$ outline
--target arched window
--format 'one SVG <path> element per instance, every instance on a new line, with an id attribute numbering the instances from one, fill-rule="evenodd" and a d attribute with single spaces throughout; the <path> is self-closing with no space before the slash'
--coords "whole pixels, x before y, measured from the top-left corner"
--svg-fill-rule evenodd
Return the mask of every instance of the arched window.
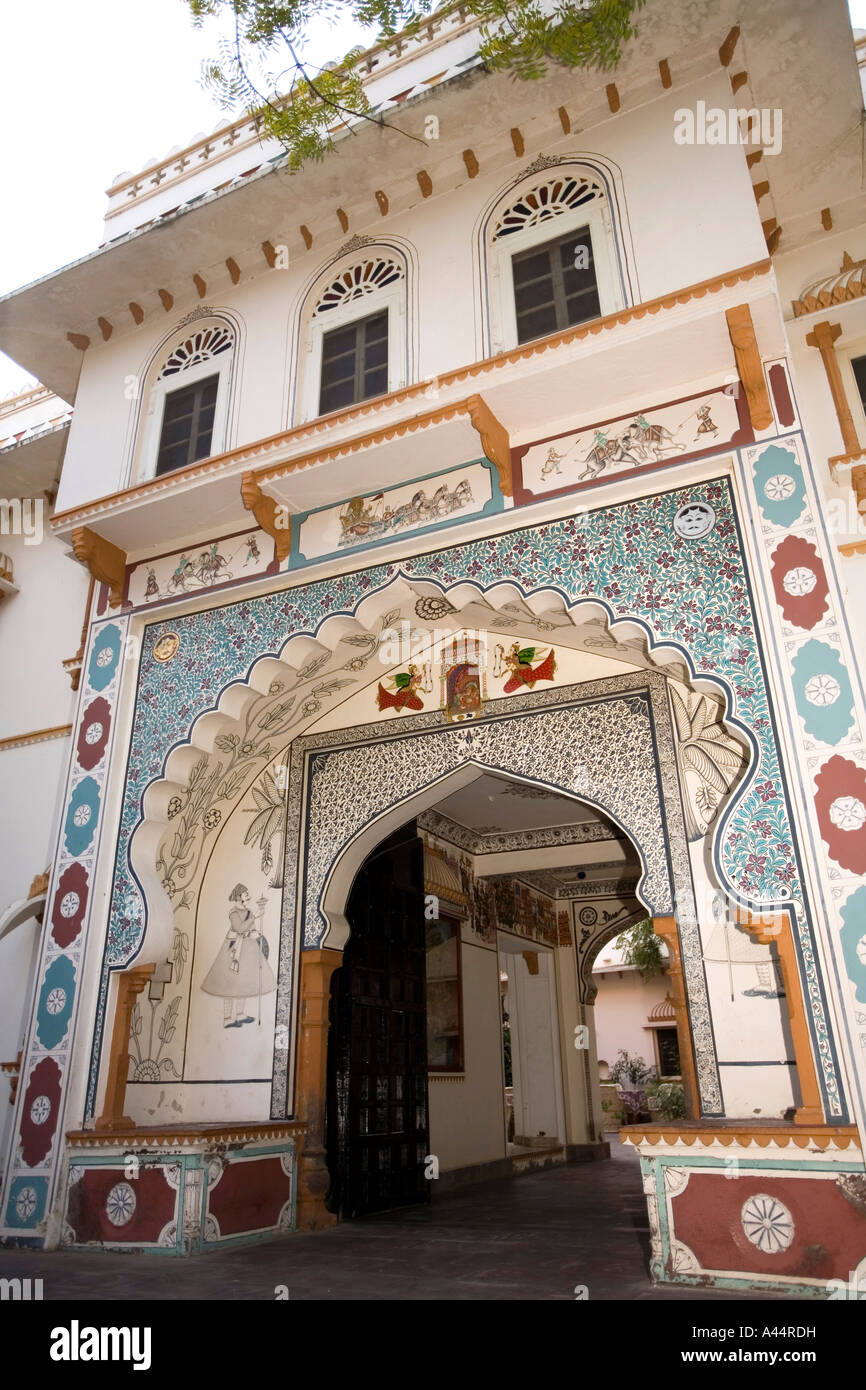
<path id="1" fill-rule="evenodd" d="M 140 479 L 170 473 L 222 451 L 226 446 L 226 429 L 231 368 L 235 345 L 235 334 L 231 325 L 221 319 L 197 320 L 176 337 L 157 359 L 148 392 L 140 446 L 138 473 Z"/>
<path id="2" fill-rule="evenodd" d="M 308 297 L 304 328 L 306 351 L 302 356 L 305 377 L 301 385 L 301 417 L 308 419 L 338 411 L 407 384 L 406 315 L 406 267 L 402 256 L 389 248 L 372 246 L 326 271 Z"/>
<path id="3" fill-rule="evenodd" d="M 596 171 L 575 164 L 541 168 L 500 200 L 487 220 L 486 250 L 490 272 L 489 298 L 491 351 L 502 351 L 623 308 L 626 300 L 618 271 L 611 216 L 605 183 Z"/>

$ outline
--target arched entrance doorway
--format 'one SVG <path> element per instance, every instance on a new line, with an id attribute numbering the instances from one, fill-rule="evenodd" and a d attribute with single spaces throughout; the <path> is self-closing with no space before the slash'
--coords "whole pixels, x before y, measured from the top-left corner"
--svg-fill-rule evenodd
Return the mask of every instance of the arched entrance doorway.
<path id="1" fill-rule="evenodd" d="M 331 1211 L 348 1218 L 428 1200 L 429 1188 L 424 1172 L 428 1150 L 426 962 L 423 847 L 413 820 L 390 835 L 368 857 L 353 883 L 345 911 L 351 930 L 340 966 L 331 979 L 326 1115 L 327 1159 L 330 1182 L 327 1204 Z"/>
<path id="2" fill-rule="evenodd" d="M 304 952 L 312 963 L 331 957 L 325 1129 L 329 1211 L 344 1219 L 419 1202 L 469 1180 L 600 1155 L 602 1144 L 592 1016 L 581 997 L 579 945 L 590 917 L 604 936 L 644 911 L 634 893 L 644 870 L 637 849 L 620 827 L 599 809 L 575 797 L 507 774 L 471 767 L 439 784 L 437 802 L 384 837 L 381 820 L 369 833 L 382 836 L 368 852 L 347 893 L 342 916 L 348 930 L 343 952 Z"/>

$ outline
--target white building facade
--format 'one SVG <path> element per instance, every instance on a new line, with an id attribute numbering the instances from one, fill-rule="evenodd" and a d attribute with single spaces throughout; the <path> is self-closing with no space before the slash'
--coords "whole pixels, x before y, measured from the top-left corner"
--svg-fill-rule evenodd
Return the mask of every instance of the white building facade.
<path id="1" fill-rule="evenodd" d="M 69 651 L 69 613 L 92 586 L 78 693 L 57 802 L 57 831 L 4 1179 L 1 1239 L 32 1245 L 192 1251 L 428 1198 L 434 1169 L 456 1183 L 473 1171 L 600 1156 L 603 1150 L 592 1011 L 592 963 L 612 936 L 649 915 L 666 943 L 689 1120 L 627 1131 L 642 1156 L 656 1279 L 819 1295 L 866 1261 L 862 1196 L 866 1015 L 866 730 L 862 685 L 866 486 L 866 248 L 857 57 L 844 6 L 759 2 L 744 16 L 722 3 L 700 31 L 652 2 L 614 75 L 564 71 L 525 86 L 482 70 L 474 28 L 458 8 L 362 60 L 380 127 L 359 122 L 324 161 L 293 175 L 244 120 L 111 187 L 104 245 L 90 256 L 0 302 L 0 345 L 75 409 L 42 562 L 72 570 L 79 592 L 60 585 L 7 693 L 20 712 Z M 0 636 L 25 601 L 24 588 L 0 606 Z"/>

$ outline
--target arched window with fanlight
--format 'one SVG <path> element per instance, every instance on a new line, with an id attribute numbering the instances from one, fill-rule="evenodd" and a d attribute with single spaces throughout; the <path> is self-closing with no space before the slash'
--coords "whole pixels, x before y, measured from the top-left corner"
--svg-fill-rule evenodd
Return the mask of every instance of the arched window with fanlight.
<path id="1" fill-rule="evenodd" d="M 220 319 L 194 322 L 172 340 L 158 356 L 151 374 L 140 441 L 138 475 L 141 479 L 175 472 L 223 450 L 226 446 L 226 431 L 231 371 L 236 343 L 234 330 L 229 323 Z"/>
<path id="2" fill-rule="evenodd" d="M 301 413 L 303 420 L 329 414 L 402 387 L 407 381 L 406 311 L 406 266 L 402 255 L 389 248 L 372 246 L 332 267 L 319 280 L 308 297 L 304 330 L 306 341 L 304 376 L 301 388 Z"/>
<path id="3" fill-rule="evenodd" d="M 501 198 L 486 222 L 486 250 L 490 272 L 489 306 L 491 351 L 502 351 L 617 311 L 625 305 L 624 288 L 618 266 L 606 180 L 593 170 L 575 164 L 543 168 Z"/>

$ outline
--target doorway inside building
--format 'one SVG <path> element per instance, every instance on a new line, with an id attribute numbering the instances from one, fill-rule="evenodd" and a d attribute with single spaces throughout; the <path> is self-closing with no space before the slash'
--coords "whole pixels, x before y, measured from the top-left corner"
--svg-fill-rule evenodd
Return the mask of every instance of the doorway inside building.
<path id="1" fill-rule="evenodd" d="M 424 1175 L 428 1146 L 426 967 L 423 846 L 413 820 L 382 842 L 364 862 L 352 886 L 345 912 L 351 929 L 341 966 L 332 976 L 328 1062 L 327 1147 L 330 1180 L 328 1208 L 348 1219 L 429 1200 L 430 1185 Z"/>
<path id="2" fill-rule="evenodd" d="M 504 1020 L 508 1026 L 503 1030 L 505 1067 L 506 1137 L 509 1154 L 560 1147 L 565 1139 L 560 1050 L 560 1033 L 556 994 L 553 950 L 500 931 L 498 941 Z"/>

